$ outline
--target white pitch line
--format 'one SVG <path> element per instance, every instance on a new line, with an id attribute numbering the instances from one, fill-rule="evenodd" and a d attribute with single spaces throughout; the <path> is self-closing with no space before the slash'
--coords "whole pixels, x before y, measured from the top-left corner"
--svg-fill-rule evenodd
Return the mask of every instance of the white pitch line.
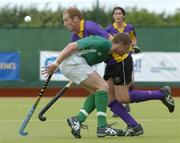
<path id="1" fill-rule="evenodd" d="M 145 122 L 180 122 L 180 119 L 137 119 L 138 121 Z M 62 119 L 47 119 L 46 123 L 47 122 L 66 122 L 66 120 Z M 0 120 L 0 122 L 21 122 L 24 120 Z M 91 119 L 87 120 L 87 122 L 94 122 L 98 121 L 94 119 Z M 40 120 L 32 119 L 34 120 L 29 120 L 32 122 L 40 122 Z M 113 121 L 115 120 L 108 119 L 108 121 Z"/>

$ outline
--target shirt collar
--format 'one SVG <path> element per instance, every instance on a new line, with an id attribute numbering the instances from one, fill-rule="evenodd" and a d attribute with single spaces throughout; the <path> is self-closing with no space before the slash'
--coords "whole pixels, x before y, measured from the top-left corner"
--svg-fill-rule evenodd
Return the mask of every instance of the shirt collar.
<path id="1" fill-rule="evenodd" d="M 84 34 L 83 36 L 84 28 L 84 20 L 83 18 L 80 22 L 80 32 L 77 33 L 77 35 L 81 38 L 83 38 Z"/>
<path id="2" fill-rule="evenodd" d="M 123 23 L 123 27 L 122 28 L 118 28 L 116 23 L 114 21 L 113 26 L 119 33 L 120 33 L 124 32 L 124 28 L 125 28 L 127 24 L 124 22 Z"/>

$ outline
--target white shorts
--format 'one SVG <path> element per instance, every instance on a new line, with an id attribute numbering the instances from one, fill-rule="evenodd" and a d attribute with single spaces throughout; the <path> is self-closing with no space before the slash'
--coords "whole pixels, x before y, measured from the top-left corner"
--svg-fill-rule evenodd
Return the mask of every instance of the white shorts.
<path id="1" fill-rule="evenodd" d="M 79 84 L 83 81 L 88 78 L 88 75 L 93 73 L 94 72 L 93 68 L 89 65 L 88 64 L 84 58 L 76 55 L 71 55 L 62 62 L 59 67 L 60 67 L 60 69 L 64 76 L 65 76 L 72 81 L 77 84 Z"/>

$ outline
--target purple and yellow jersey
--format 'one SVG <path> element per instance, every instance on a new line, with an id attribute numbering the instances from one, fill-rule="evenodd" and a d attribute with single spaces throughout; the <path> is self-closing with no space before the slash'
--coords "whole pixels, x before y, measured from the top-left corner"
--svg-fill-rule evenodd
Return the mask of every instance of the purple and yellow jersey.
<path id="1" fill-rule="evenodd" d="M 123 26 L 120 30 L 117 26 L 116 23 L 114 23 L 111 25 L 109 25 L 106 29 L 105 27 L 105 31 L 112 35 L 112 36 L 118 33 L 122 33 L 123 32 L 128 33 L 132 41 L 136 40 L 136 34 L 134 28 L 131 24 L 126 24 L 124 21 Z"/>
<path id="2" fill-rule="evenodd" d="M 119 29 L 116 24 L 117 23 L 112 23 L 114 24 L 110 25 L 104 29 L 104 30 L 113 36 L 118 33 L 122 33 L 123 32 L 128 33 L 132 41 L 136 40 L 136 36 L 135 31 L 132 25 L 130 24 L 126 24 L 124 21 L 123 26 L 123 28 Z M 128 57 L 128 53 L 127 53 L 122 56 L 116 55 L 118 54 L 113 54 L 113 58 L 111 62 L 113 63 L 116 62 L 120 62 L 124 60 L 124 59 Z M 132 49 L 132 45 L 129 50 L 130 52 Z"/>
<path id="3" fill-rule="evenodd" d="M 84 19 L 82 19 L 80 23 L 80 31 L 79 33 L 75 33 L 73 32 L 71 37 L 71 41 L 74 42 L 85 37 L 87 37 L 93 35 L 97 35 L 105 38 L 108 39 L 109 35 L 106 31 L 102 29 L 102 28 L 99 24 L 92 21 L 84 21 Z"/>

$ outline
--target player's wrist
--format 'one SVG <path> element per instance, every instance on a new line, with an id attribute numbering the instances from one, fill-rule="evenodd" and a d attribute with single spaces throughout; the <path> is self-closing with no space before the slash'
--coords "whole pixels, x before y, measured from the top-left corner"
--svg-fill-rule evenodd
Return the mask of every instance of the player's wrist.
<path id="1" fill-rule="evenodd" d="M 56 65 L 54 66 L 59 67 L 60 64 L 55 60 L 53 63 L 53 65 Z"/>
<path id="2" fill-rule="evenodd" d="M 137 45 L 132 45 L 133 48 L 138 48 Z"/>
<path id="3" fill-rule="evenodd" d="M 141 51 L 137 45 L 134 45 L 133 47 L 134 53 L 140 53 Z"/>

